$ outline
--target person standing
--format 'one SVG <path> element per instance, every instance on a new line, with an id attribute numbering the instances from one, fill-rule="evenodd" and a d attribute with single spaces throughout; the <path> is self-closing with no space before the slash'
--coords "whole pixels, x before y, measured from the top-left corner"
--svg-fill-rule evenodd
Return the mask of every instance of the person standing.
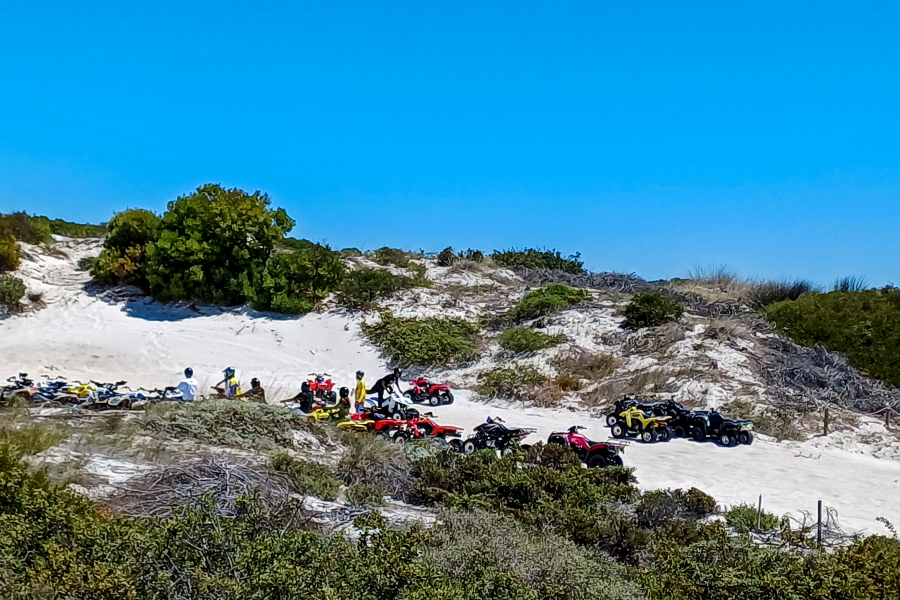
<path id="1" fill-rule="evenodd" d="M 361 369 L 356 372 L 355 402 L 354 411 L 358 413 L 365 402 L 367 391 L 366 385 L 363 379 L 364 377 L 364 373 Z"/>
<path id="2" fill-rule="evenodd" d="M 186 402 L 191 402 L 195 400 L 199 385 L 198 381 L 193 376 L 193 369 L 189 367 L 184 370 L 184 378 L 176 387 L 182 394 L 182 400 Z"/>

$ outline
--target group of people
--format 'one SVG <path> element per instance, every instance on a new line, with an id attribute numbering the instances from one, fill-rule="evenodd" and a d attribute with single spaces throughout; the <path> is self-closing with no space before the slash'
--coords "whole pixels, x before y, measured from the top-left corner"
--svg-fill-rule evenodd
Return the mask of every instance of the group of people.
<path id="1" fill-rule="evenodd" d="M 341 386 L 335 405 L 344 416 L 359 409 L 366 401 L 369 395 L 377 395 L 379 406 L 389 405 L 389 410 L 393 411 L 395 401 L 400 394 L 399 382 L 402 376 L 402 370 L 396 367 L 392 372 L 377 380 L 370 390 L 364 382 L 365 373 L 360 370 L 356 372 L 356 382 L 353 402 L 351 402 L 349 388 Z M 228 398 L 249 401 L 266 402 L 265 393 L 258 378 L 251 379 L 251 389 L 244 393 L 236 376 L 234 368 L 228 367 L 223 372 L 224 378 L 213 387 L 220 398 Z M 189 367 L 184 370 L 184 379 L 174 388 L 181 392 L 183 401 L 191 402 L 198 396 L 199 383 L 194 376 L 193 369 Z M 316 401 L 316 397 L 308 381 L 303 381 L 299 395 L 281 402 L 297 402 L 301 411 L 308 413 L 312 411 Z"/>

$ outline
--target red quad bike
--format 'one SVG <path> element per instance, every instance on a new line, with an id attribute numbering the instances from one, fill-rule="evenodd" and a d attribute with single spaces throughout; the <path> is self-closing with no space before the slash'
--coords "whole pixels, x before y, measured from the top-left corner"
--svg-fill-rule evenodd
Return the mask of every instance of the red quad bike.
<path id="1" fill-rule="evenodd" d="M 414 423 L 417 429 L 422 435 L 435 437 L 444 440 L 449 444 L 451 448 L 457 451 L 461 451 L 462 444 L 461 438 L 463 428 L 451 426 L 443 426 L 436 423 L 433 419 L 434 415 L 430 412 L 410 420 L 410 423 Z"/>
<path id="2" fill-rule="evenodd" d="M 318 398 L 329 404 L 334 404 L 337 399 L 337 394 L 333 389 L 335 385 L 329 374 L 317 374 L 313 373 L 309 375 L 312 378 L 307 380 L 310 386 L 310 391 Z"/>
<path id="3" fill-rule="evenodd" d="M 619 453 L 624 453 L 624 444 L 613 442 L 598 442 L 589 440 L 579 431 L 585 428 L 578 426 L 572 426 L 565 432 L 557 432 L 551 433 L 548 439 L 548 444 L 555 444 L 569 448 L 577 454 L 582 463 L 586 464 L 588 468 L 603 468 L 609 466 L 623 466 L 623 461 Z"/>
<path id="4" fill-rule="evenodd" d="M 409 388 L 402 393 L 414 403 L 427 403 L 432 406 L 438 406 L 442 404 L 452 404 L 454 399 L 453 395 L 448 385 L 442 384 L 434 383 L 424 377 L 419 377 L 412 381 Z"/>

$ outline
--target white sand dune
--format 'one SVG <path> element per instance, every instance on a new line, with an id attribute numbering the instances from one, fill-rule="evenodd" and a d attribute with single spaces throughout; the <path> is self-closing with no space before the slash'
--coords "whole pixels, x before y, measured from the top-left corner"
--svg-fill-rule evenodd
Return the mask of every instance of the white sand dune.
<path id="1" fill-rule="evenodd" d="M 157 387 L 176 383 L 184 366 L 192 366 L 204 387 L 216 382 L 225 366 L 234 366 L 245 385 L 252 376 L 260 378 L 272 399 L 294 394 L 309 372 L 328 372 L 341 384 L 350 386 L 357 368 L 366 371 L 369 384 L 386 371 L 385 361 L 360 335 L 359 317 L 336 311 L 297 317 L 279 317 L 243 309 L 227 310 L 161 305 L 143 298 L 125 301 L 90 294 L 83 289 L 89 275 L 74 269 L 77 259 L 97 252 L 97 242 L 64 240 L 59 245 L 70 257 L 54 258 L 28 252 L 20 273 L 31 291 L 42 291 L 47 308 L 0 321 L 0 374 L 8 376 L 22 370 L 34 376 L 64 375 L 70 379 L 127 380 L 131 386 Z M 714 444 L 681 440 L 651 445 L 632 443 L 625 453 L 626 464 L 635 468 L 642 489 L 698 487 L 725 505 L 743 502 L 755 503 L 762 493 L 766 509 L 779 514 L 815 512 L 817 499 L 836 510 L 846 531 L 886 532 L 876 517 L 900 523 L 900 462 L 835 447 L 822 439 L 793 443 L 758 439 L 751 447 L 721 448 Z M 501 416 L 512 426 L 537 427 L 534 442 L 576 423 L 586 426 L 589 437 L 605 440 L 609 433 L 600 420 L 570 409 L 523 408 L 521 404 L 477 402 L 466 389 L 457 391 L 457 403 L 433 410 L 441 422 L 472 428 L 489 416 Z"/>

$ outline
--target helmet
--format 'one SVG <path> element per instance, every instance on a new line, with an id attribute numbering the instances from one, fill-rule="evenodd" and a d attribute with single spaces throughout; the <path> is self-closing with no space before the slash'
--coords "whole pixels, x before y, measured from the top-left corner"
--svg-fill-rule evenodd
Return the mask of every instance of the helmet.
<path id="1" fill-rule="evenodd" d="M 402 375 L 402 370 L 399 368 L 395 368 L 393 372 L 393 374 L 396 379 L 400 379 Z"/>
<path id="2" fill-rule="evenodd" d="M 259 388 L 261 384 L 258 378 L 252 378 L 251 381 L 251 388 L 256 389 L 254 388 Z"/>
<path id="3" fill-rule="evenodd" d="M 193 369 L 189 367 L 184 370 L 184 376 L 187 378 L 191 378 L 193 375 Z"/>
<path id="4" fill-rule="evenodd" d="M 301 385 L 301 391 L 304 392 L 309 392 L 310 390 L 310 385 L 308 381 L 304 381 Z"/>
<path id="5" fill-rule="evenodd" d="M 364 372 L 362 370 L 358 370 L 356 373 L 356 377 L 361 380 L 364 376 Z"/>
<path id="6" fill-rule="evenodd" d="M 345 387 L 341 387 L 339 391 L 339 395 L 341 398 L 345 398 L 349 397 L 349 388 Z"/>
<path id="7" fill-rule="evenodd" d="M 235 373 L 235 369 L 232 367 L 228 367 L 222 371 L 227 376 L 233 376 Z"/>

